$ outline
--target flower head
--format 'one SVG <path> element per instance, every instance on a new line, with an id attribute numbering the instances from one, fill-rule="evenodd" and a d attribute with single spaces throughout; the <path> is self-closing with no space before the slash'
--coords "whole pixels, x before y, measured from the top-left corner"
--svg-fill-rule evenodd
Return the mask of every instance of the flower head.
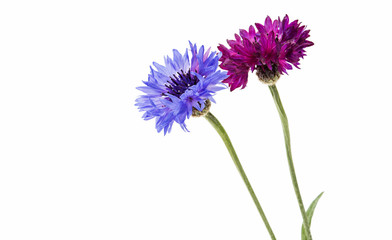
<path id="1" fill-rule="evenodd" d="M 235 40 L 227 40 L 230 49 L 221 44 L 217 47 L 222 53 L 220 68 L 228 71 L 229 77 L 222 82 L 228 83 L 231 91 L 240 87 L 244 88 L 247 85 L 249 69 L 253 72 L 256 68 L 258 79 L 268 84 L 274 84 L 282 73 L 287 74 L 287 70 L 291 70 L 293 65 L 299 69 L 299 60 L 305 56 L 305 48 L 313 45 L 313 42 L 307 40 L 310 30 L 305 30 L 304 26 L 296 20 L 290 23 L 287 14 L 281 21 L 280 17 L 272 22 L 271 17 L 266 17 L 264 25 L 256 22 L 255 27 L 250 26 L 248 31 L 241 29 L 239 35 L 235 33 Z"/>
<path id="2" fill-rule="evenodd" d="M 193 111 L 206 112 L 205 108 L 210 106 L 210 101 L 215 102 L 213 98 L 216 92 L 226 88 L 221 81 L 227 77 L 226 72 L 218 71 L 218 61 L 221 56 L 221 53 L 211 52 L 209 48 L 206 52 L 203 45 L 198 50 L 196 44 L 190 43 L 191 59 L 188 56 L 188 48 L 182 56 L 177 49 L 173 49 L 173 59 L 167 56 L 164 60 L 165 66 L 152 62 L 155 69 L 151 67 L 151 72 L 148 77 L 148 81 L 142 81 L 145 85 L 136 89 L 146 93 L 136 99 L 136 105 L 140 111 L 144 111 L 143 119 L 148 120 L 156 117 L 156 128 L 158 132 L 163 130 L 165 134 L 170 131 L 174 122 L 177 122 L 183 130 L 188 131 L 186 127 L 185 120 L 191 116 Z"/>

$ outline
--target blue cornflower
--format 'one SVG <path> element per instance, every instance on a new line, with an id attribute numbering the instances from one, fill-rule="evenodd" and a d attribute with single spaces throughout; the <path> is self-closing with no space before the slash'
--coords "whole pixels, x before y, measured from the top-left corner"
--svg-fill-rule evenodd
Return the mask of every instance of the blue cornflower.
<path id="1" fill-rule="evenodd" d="M 209 106 L 211 101 L 215 103 L 213 96 L 218 91 L 226 88 L 221 81 L 228 77 L 226 72 L 218 70 L 218 63 L 221 53 L 211 52 L 209 48 L 205 53 L 202 45 L 198 51 L 196 44 L 190 42 L 191 60 L 188 56 L 188 48 L 182 56 L 178 50 L 174 49 L 172 59 L 168 56 L 164 58 L 165 66 L 153 62 L 154 69 L 150 66 L 151 72 L 148 77 L 148 81 L 142 81 L 147 86 L 137 87 L 137 89 L 145 93 L 136 99 L 136 105 L 140 111 L 144 111 L 143 120 L 149 120 L 156 117 L 156 128 L 158 132 L 164 130 L 164 134 L 171 131 L 172 126 L 174 122 L 178 123 L 184 131 L 189 131 L 186 127 L 185 120 L 189 118 L 195 110 L 201 112 L 205 112 Z"/>

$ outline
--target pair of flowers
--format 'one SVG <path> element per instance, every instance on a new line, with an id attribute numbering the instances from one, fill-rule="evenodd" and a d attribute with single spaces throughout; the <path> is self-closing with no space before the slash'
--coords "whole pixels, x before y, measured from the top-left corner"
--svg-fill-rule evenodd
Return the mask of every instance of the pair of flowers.
<path id="1" fill-rule="evenodd" d="M 163 66 L 154 62 L 147 81 L 142 82 L 146 85 L 137 88 L 146 94 L 136 98 L 136 106 L 144 112 L 143 119 L 148 120 L 156 117 L 156 128 L 158 132 L 163 130 L 165 134 L 170 131 L 174 122 L 178 123 L 183 129 L 187 131 L 185 122 L 196 110 L 201 112 L 206 108 L 208 101 L 215 102 L 213 97 L 217 91 L 225 89 L 224 82 L 229 85 L 231 91 L 240 87 L 244 89 L 248 80 L 248 72 L 255 70 L 260 80 L 268 84 L 274 84 L 282 73 L 286 73 L 294 66 L 298 68 L 300 58 L 305 57 L 305 48 L 314 45 L 311 41 L 307 40 L 310 32 L 296 20 L 291 23 L 287 14 L 281 21 L 280 17 L 274 21 L 267 17 L 263 25 L 258 23 L 254 26 L 250 26 L 248 31 L 240 29 L 240 34 L 235 34 L 235 40 L 227 40 L 229 48 L 221 44 L 217 47 L 221 52 L 212 52 L 202 46 L 198 49 L 195 44 L 190 43 L 191 59 L 188 55 L 188 49 L 183 55 L 178 51 L 173 49 L 173 58 L 165 57 Z M 222 69 L 227 71 L 218 70 L 219 61 Z"/>
<path id="2" fill-rule="evenodd" d="M 229 85 L 231 91 L 240 88 L 244 88 L 247 84 L 249 71 L 255 71 L 260 81 L 268 85 L 281 119 L 285 139 L 285 143 L 291 178 L 303 220 L 301 240 L 312 240 L 310 225 L 314 210 L 322 193 L 313 201 L 309 208 L 305 211 L 296 176 L 292 159 L 290 137 L 287 118 L 275 84 L 281 74 L 285 74 L 294 67 L 298 68 L 300 59 L 305 56 L 305 48 L 314 45 L 308 39 L 309 31 L 296 20 L 291 23 L 287 15 L 282 19 L 272 21 L 268 16 L 263 24 L 256 23 L 247 30 L 240 30 L 239 35 L 235 33 L 235 39 L 227 41 L 229 48 L 221 44 L 217 47 L 221 52 L 212 52 L 202 46 L 198 49 L 195 44 L 190 43 L 191 58 L 187 49 L 183 55 L 176 50 L 173 50 L 173 58 L 166 57 L 164 66 L 154 62 L 147 81 L 142 82 L 146 85 L 137 88 L 146 94 L 136 98 L 136 105 L 140 111 L 144 111 L 143 119 L 148 120 L 155 118 L 157 132 L 169 133 L 175 121 L 183 130 L 188 131 L 184 121 L 192 116 L 204 116 L 218 132 L 226 146 L 249 192 L 270 235 L 272 240 L 276 239 L 271 227 L 257 198 L 226 132 L 218 120 L 209 111 L 211 102 L 215 102 L 213 97 L 217 92 L 226 88 L 225 83 Z M 226 71 L 218 70 L 218 64 L 221 69 Z"/>

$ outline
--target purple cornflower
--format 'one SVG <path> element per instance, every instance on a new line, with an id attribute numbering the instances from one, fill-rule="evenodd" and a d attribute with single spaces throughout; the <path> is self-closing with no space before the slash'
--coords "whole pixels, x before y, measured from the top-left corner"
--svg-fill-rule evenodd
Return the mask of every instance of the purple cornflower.
<path id="1" fill-rule="evenodd" d="M 136 88 L 146 94 L 136 98 L 136 105 L 140 111 L 144 111 L 143 120 L 149 120 L 156 117 L 156 128 L 158 132 L 164 130 L 164 134 L 171 131 L 172 126 L 174 122 L 178 123 L 184 131 L 189 131 L 186 127 L 185 120 L 192 115 L 197 116 L 207 111 L 210 105 L 210 101 L 214 102 L 213 96 L 218 91 L 226 88 L 222 82 L 223 79 L 227 78 L 227 74 L 217 69 L 221 53 L 211 52 L 209 48 L 205 53 L 202 45 L 198 51 L 196 44 L 190 43 L 190 49 L 192 56 L 191 61 L 188 56 L 188 49 L 186 49 L 185 54 L 181 55 L 178 50 L 174 49 L 172 59 L 168 56 L 164 59 L 165 66 L 153 62 L 154 69 L 150 66 L 151 72 L 148 77 L 148 81 L 142 81 L 146 86 Z"/>
<path id="2" fill-rule="evenodd" d="M 242 86 L 243 89 L 246 85 L 248 80 L 248 72 L 256 70 L 257 75 L 261 81 L 269 84 L 273 84 L 279 79 L 280 75 L 292 69 L 292 65 L 299 69 L 299 60 L 305 56 L 305 48 L 313 45 L 313 42 L 307 40 L 310 30 L 305 30 L 304 26 L 296 20 L 290 23 L 287 15 L 281 20 L 279 19 L 272 21 L 269 15 L 265 20 L 264 25 L 257 23 L 255 24 L 257 32 L 253 26 L 249 26 L 249 31 L 241 29 L 239 35 L 235 33 L 235 40 L 227 40 L 230 50 L 221 44 L 217 47 L 222 53 L 220 68 L 228 71 L 229 77 L 222 82 L 229 84 L 231 91 Z"/>

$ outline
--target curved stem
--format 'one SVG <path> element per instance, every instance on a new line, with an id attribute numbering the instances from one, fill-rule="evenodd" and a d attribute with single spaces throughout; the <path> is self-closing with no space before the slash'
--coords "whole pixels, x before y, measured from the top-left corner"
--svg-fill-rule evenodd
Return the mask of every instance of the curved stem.
<path id="1" fill-rule="evenodd" d="M 290 172 L 292 182 L 299 206 L 303 220 L 305 228 L 305 232 L 308 240 L 313 240 L 311 235 L 309 222 L 304 207 L 297 180 L 293 162 L 292 158 L 291 149 L 290 136 L 289 129 L 288 120 L 281 101 L 276 85 L 270 85 L 269 88 L 280 116 L 284 134 L 286 150 L 287 156 Z"/>
<path id="2" fill-rule="evenodd" d="M 221 137 L 227 148 L 232 158 L 234 163 L 237 168 L 253 200 L 268 231 L 270 235 L 272 240 L 276 240 L 276 239 L 267 219 L 259 202 L 248 179 L 242 166 L 240 162 L 232 144 L 229 137 L 223 127 L 220 123 L 215 117 L 214 115 L 209 112 L 204 116 L 215 129 Z"/>

